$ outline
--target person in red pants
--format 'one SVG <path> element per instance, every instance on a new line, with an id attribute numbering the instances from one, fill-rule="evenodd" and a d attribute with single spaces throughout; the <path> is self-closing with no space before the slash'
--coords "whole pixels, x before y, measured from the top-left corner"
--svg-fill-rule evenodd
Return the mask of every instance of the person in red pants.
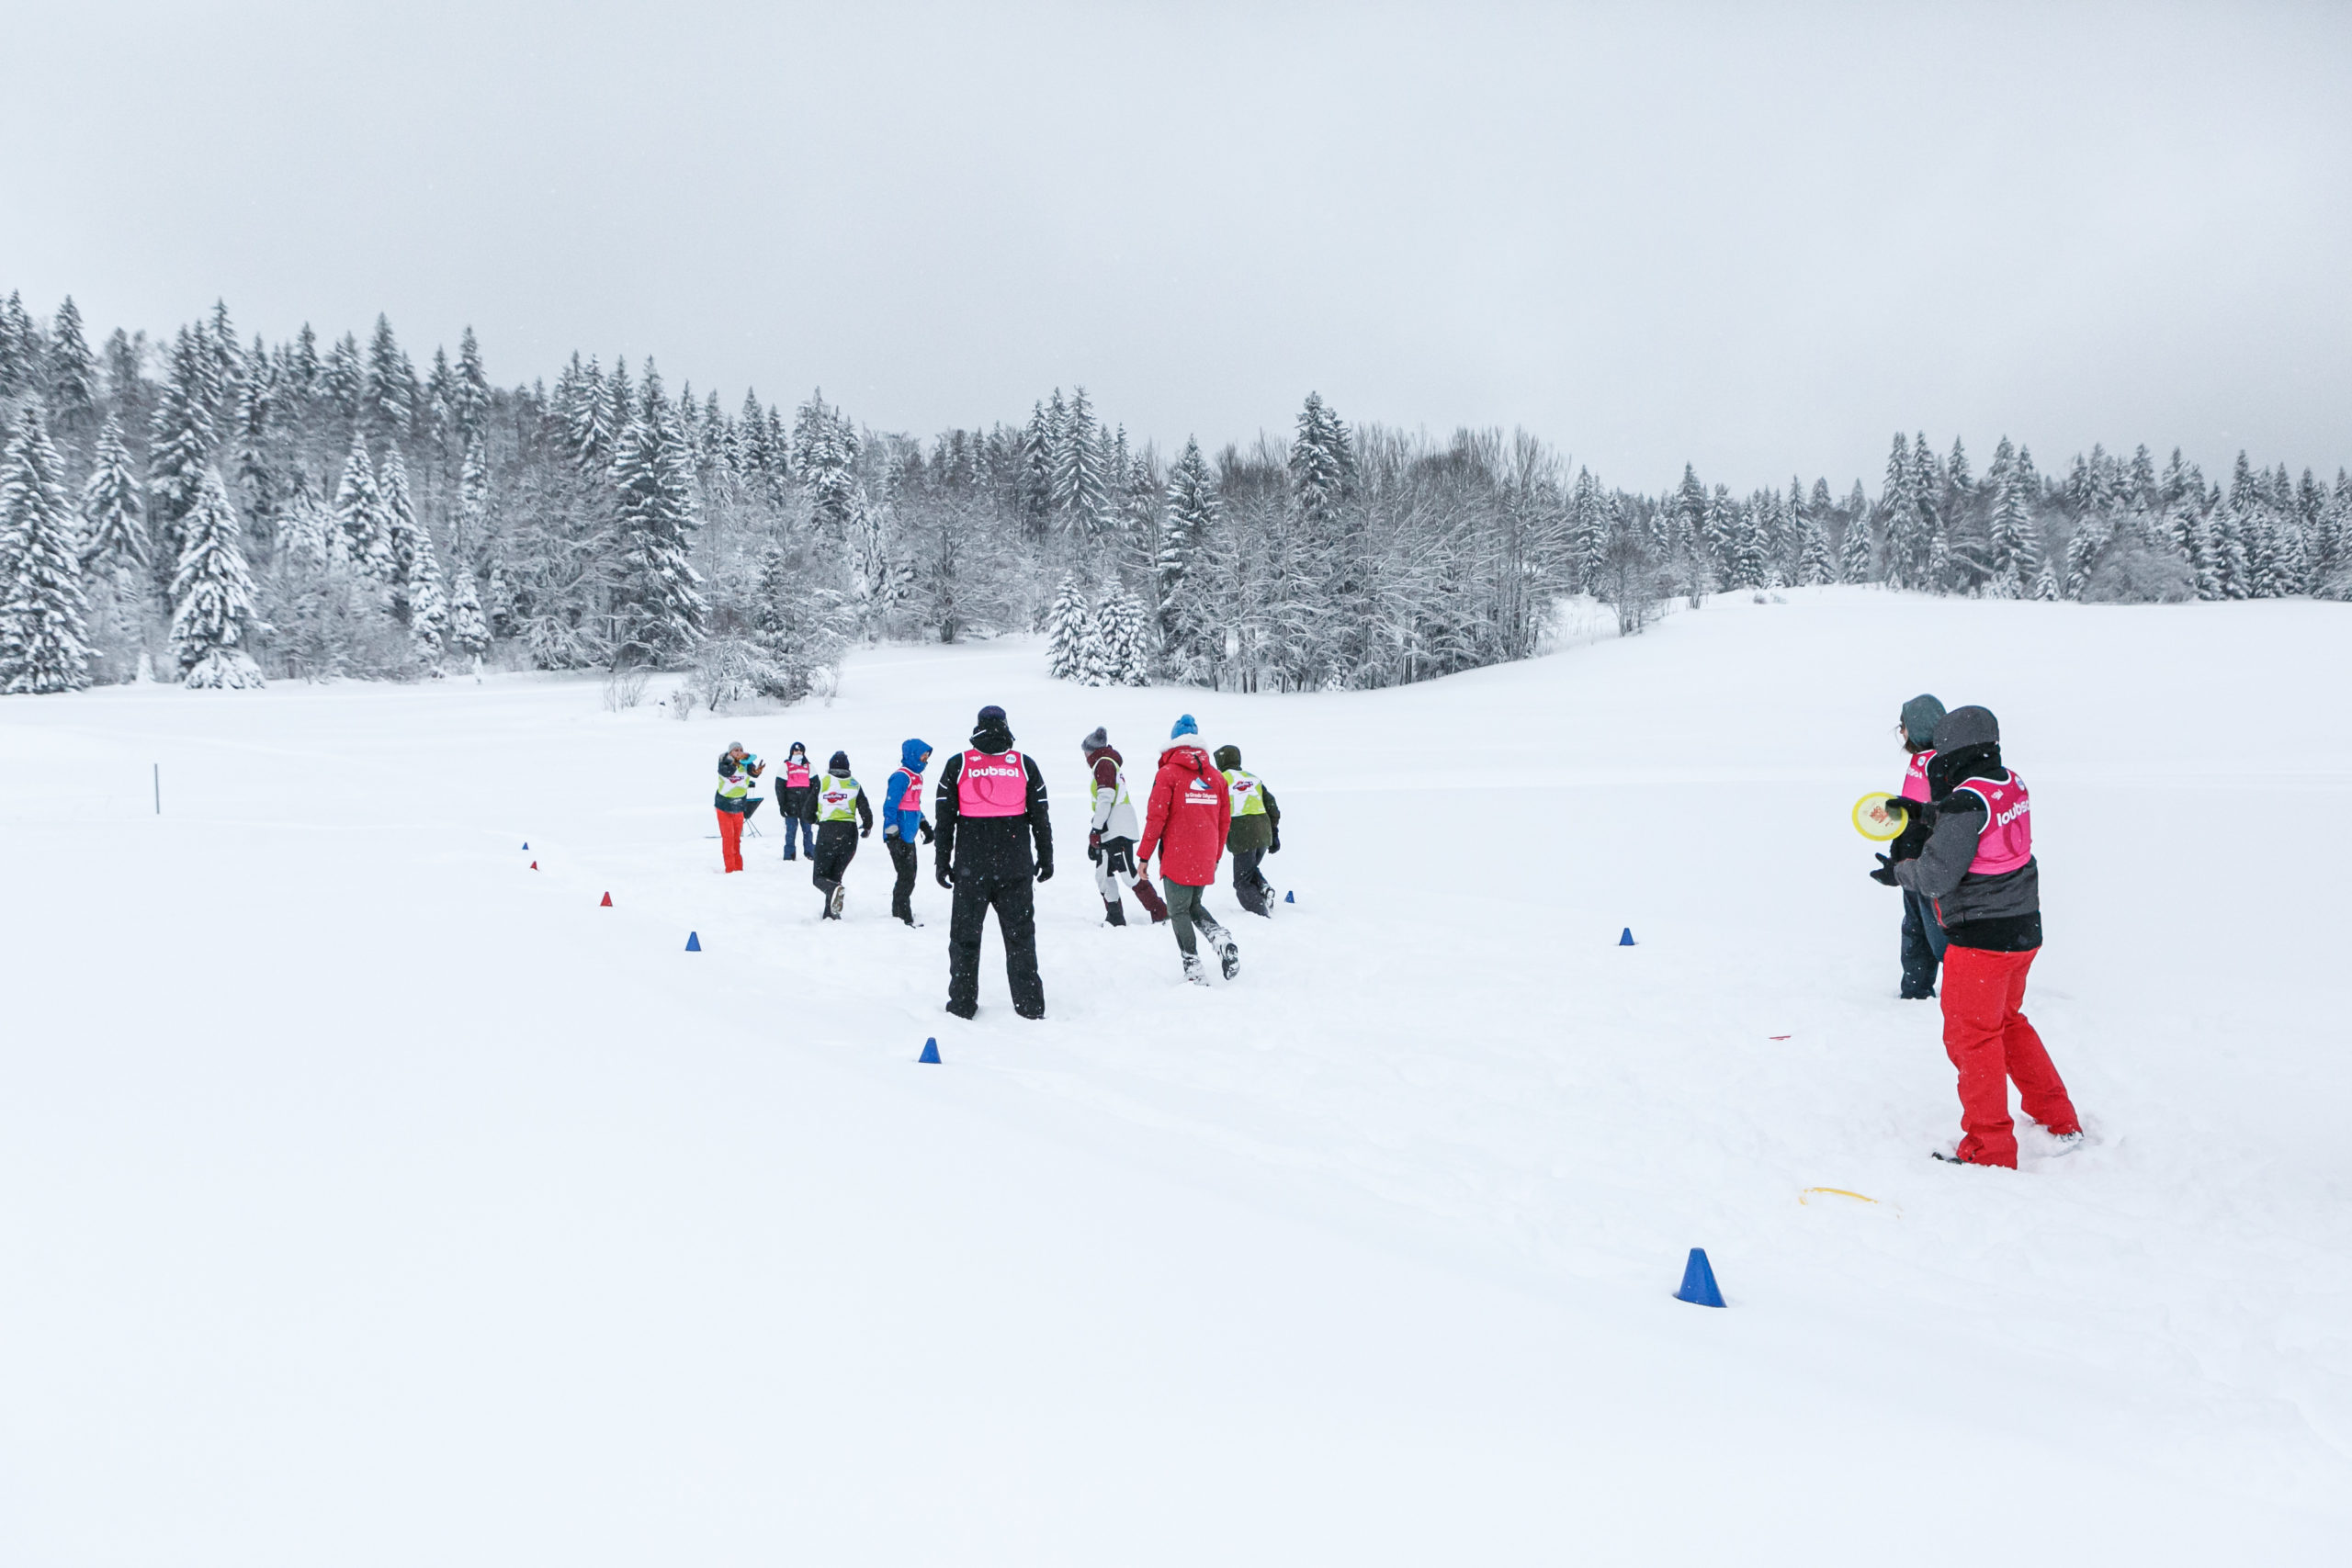
<path id="1" fill-rule="evenodd" d="M 740 741 L 731 743 L 718 761 L 718 784 L 714 798 L 722 848 L 723 872 L 735 873 L 745 869 L 741 852 L 741 831 L 749 816 L 761 802 L 749 795 L 752 784 L 763 770 L 765 764 L 750 753 Z"/>
<path id="2" fill-rule="evenodd" d="M 2008 1105 L 2007 1085 L 2015 1082 L 2023 1111 L 2052 1138 L 2056 1153 L 2068 1152 L 2082 1141 L 2079 1116 L 2038 1033 L 2020 1010 L 2029 972 L 2042 941 L 2036 863 L 2032 852 L 2030 796 L 2023 780 L 2002 763 L 1997 720 L 1987 709 L 1970 705 L 1946 715 L 1936 728 L 1937 750 L 1928 767 L 1931 825 L 1924 850 L 1916 859 L 1883 863 L 1874 876 L 1931 899 L 1949 938 L 1940 991 L 1945 1048 L 1957 1071 L 1963 1135 L 1949 1161 L 2016 1168 L 2018 1149 Z"/>

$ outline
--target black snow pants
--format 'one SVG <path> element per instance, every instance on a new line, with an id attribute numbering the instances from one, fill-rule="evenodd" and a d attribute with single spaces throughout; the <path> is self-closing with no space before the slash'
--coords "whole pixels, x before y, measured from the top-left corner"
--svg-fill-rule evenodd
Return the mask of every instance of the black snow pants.
<path id="1" fill-rule="evenodd" d="M 988 910 L 994 908 L 1005 951 L 1008 984 L 1017 1012 L 1025 1019 L 1044 1017 L 1045 995 L 1037 965 L 1033 880 L 1029 874 L 994 878 L 966 872 L 955 877 L 949 946 L 951 974 L 948 1010 L 967 1019 L 976 1013 L 983 929 Z"/>
<path id="2" fill-rule="evenodd" d="M 812 885 L 829 900 L 833 890 L 842 881 L 858 849 L 858 830 L 855 822 L 835 821 L 819 824 L 812 856 Z"/>
<path id="3" fill-rule="evenodd" d="M 894 917 L 910 924 L 914 923 L 910 900 L 918 872 L 918 857 L 915 846 L 896 836 L 886 838 L 886 846 L 896 873 L 891 909 Z"/>
<path id="4" fill-rule="evenodd" d="M 1266 852 L 1262 850 L 1248 851 L 1233 850 L 1228 852 L 1232 863 L 1232 885 L 1238 899 L 1243 908 L 1250 912 L 1271 918 L 1271 886 L 1261 873 L 1261 864 Z"/>
<path id="5" fill-rule="evenodd" d="M 1900 997 L 1905 999 L 1924 999 L 1935 997 L 1937 979 L 1947 940 L 1931 904 L 1920 895 L 1905 890 L 1901 947 L 1902 976 Z"/>

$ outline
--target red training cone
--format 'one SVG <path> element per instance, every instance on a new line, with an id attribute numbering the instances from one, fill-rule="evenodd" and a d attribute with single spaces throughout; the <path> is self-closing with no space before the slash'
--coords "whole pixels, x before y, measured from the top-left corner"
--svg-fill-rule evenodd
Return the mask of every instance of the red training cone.
<path id="1" fill-rule="evenodd" d="M 604 894 L 600 907 L 605 908 L 613 908 L 613 901 L 609 890 Z"/>
<path id="2" fill-rule="evenodd" d="M 537 862 L 533 861 L 530 864 L 529 868 L 535 871 L 538 869 Z"/>

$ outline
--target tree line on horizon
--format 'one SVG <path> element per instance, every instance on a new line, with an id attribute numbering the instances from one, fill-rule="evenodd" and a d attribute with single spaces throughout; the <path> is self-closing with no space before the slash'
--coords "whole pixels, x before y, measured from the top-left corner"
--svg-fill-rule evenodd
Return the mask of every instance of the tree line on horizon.
<path id="1" fill-rule="evenodd" d="M 2120 602 L 2352 595 L 2352 479 L 2237 460 L 2225 486 L 2182 457 L 2091 450 L 2054 479 L 2005 436 L 1980 476 L 1962 447 L 1895 434 L 1878 495 L 1801 480 L 1740 496 L 1695 474 L 1657 496 L 1610 487 L 1528 434 L 1464 429 L 1444 441 L 1344 420 L 1310 392 L 1289 435 L 1163 455 L 1098 416 L 1083 389 L 1037 400 L 1025 420 L 917 436 L 868 429 L 816 393 L 796 407 L 668 388 L 653 363 L 573 356 L 552 384 L 493 385 L 470 327 L 421 373 L 383 316 L 368 336 L 241 342 L 224 303 L 163 343 L 118 328 L 95 350 L 71 298 L 44 321 L 10 295 L 0 320 L 0 691 L 45 693 L 141 677 L 231 687 L 274 678 L 431 678 L 462 667 L 679 671 L 690 697 L 714 707 L 756 696 L 788 702 L 827 687 L 843 649 L 861 640 L 1046 633 L 1052 673 L 1102 685 L 1165 681 L 1238 691 L 1388 686 L 1533 655 L 1566 597 L 1605 602 L 1631 635 L 1672 600 L 1839 582 L 1985 597 Z"/>

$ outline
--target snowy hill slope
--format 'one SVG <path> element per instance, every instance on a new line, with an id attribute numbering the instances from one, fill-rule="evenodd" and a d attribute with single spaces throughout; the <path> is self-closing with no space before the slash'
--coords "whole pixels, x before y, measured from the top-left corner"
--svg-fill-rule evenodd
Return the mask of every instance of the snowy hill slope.
<path id="1" fill-rule="evenodd" d="M 603 711 L 594 681 L 514 677 L 428 689 L 119 690 L 0 704 L 7 1029 L 0 1078 L 0 1559 L 28 1562 L 799 1562 L 1960 1561 L 1989 1529 L 2102 1562 L 2335 1562 L 2352 1499 L 2352 1208 L 2339 1132 L 2352 1105 L 2337 953 L 2352 751 L 2332 682 L 2352 647 L 2343 607 L 2293 604 L 2121 609 L 1956 603 L 1838 590 L 1676 615 L 1645 637 L 1397 692 L 1297 697 L 1089 691 L 1043 680 L 1033 648 L 893 649 L 855 659 L 832 706 L 718 720 Z M 2035 795 L 2049 938 L 2028 1002 L 2098 1143 L 2014 1174 L 1938 1168 L 1924 1152 L 1958 1128 L 1933 1006 L 1894 1000 L 1896 906 L 1844 818 L 1855 795 L 1898 780 L 1894 708 L 1917 689 L 1993 706 Z M 1047 1021 L 1013 1019 L 991 935 L 976 1023 L 944 1016 L 945 894 L 922 883 L 919 933 L 887 920 L 888 859 L 869 841 L 837 929 L 773 836 L 747 842 L 748 874 L 718 877 L 707 774 L 723 741 L 846 750 L 876 789 L 909 734 L 951 748 L 990 700 L 1050 769 L 1062 865 L 1039 896 Z M 1301 899 L 1272 925 L 1233 913 L 1244 972 L 1209 994 L 1183 987 L 1164 931 L 1102 929 L 1084 855 L 1080 734 L 1106 722 L 1138 781 L 1182 709 L 1266 777 L 1286 811 L 1274 878 Z M 1707 1246 L 1735 1310 L 1713 1314 L 1669 1300 L 1688 1247 Z"/>

